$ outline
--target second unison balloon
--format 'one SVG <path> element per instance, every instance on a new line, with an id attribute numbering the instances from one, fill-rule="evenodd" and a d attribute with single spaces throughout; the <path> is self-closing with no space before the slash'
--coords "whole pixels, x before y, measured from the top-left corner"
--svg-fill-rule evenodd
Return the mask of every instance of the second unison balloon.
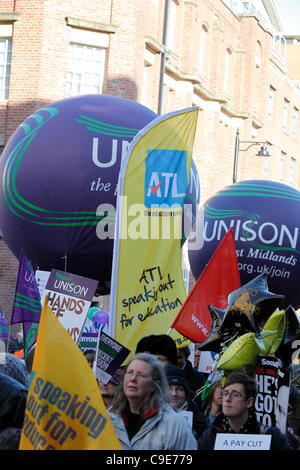
<path id="1" fill-rule="evenodd" d="M 256 180 L 248 180 L 226 187 L 219 191 L 205 202 L 198 213 L 196 234 L 200 242 L 189 245 L 189 256 L 191 268 L 193 275 L 197 279 L 212 255 L 227 230 L 232 226 L 236 246 L 239 271 L 242 286 L 258 275 L 266 273 L 270 292 L 285 295 L 285 306 L 292 305 L 296 310 L 300 305 L 300 292 L 297 281 L 300 273 L 300 193 L 294 188 L 274 181 Z"/>

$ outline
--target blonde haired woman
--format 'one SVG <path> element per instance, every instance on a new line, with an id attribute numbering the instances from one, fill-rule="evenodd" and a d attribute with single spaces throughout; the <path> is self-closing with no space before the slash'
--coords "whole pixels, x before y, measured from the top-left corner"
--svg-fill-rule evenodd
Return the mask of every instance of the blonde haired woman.
<path id="1" fill-rule="evenodd" d="M 197 450 L 197 444 L 190 427 L 183 417 L 174 410 L 169 403 L 169 394 L 168 385 L 164 369 L 158 360 L 152 355 L 148 353 L 138 353 L 128 363 L 121 388 L 115 397 L 110 413 L 110 418 L 123 449 L 146 450 Z"/>

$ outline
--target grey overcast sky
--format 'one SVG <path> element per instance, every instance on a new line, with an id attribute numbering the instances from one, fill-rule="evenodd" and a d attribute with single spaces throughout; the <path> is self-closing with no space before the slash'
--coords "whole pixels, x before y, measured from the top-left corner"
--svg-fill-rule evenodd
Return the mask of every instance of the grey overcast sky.
<path id="1" fill-rule="evenodd" d="M 287 34 L 300 35 L 300 0 L 273 0 L 281 20 L 281 23 L 283 27 L 283 32 Z"/>

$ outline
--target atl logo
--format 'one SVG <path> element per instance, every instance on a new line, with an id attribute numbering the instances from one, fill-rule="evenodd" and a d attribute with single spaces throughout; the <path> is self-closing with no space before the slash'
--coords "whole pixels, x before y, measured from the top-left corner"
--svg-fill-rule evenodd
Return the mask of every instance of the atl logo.
<path id="1" fill-rule="evenodd" d="M 145 187 L 145 206 L 149 208 L 152 206 L 158 206 L 171 207 L 175 205 L 183 207 L 185 197 L 187 189 L 187 170 L 186 151 L 180 150 L 155 149 L 149 151 L 146 160 Z"/>

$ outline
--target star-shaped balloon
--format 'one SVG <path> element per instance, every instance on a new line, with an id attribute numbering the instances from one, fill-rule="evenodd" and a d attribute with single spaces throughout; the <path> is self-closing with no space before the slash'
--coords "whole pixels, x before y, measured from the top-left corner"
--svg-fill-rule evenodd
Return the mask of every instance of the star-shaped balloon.
<path id="1" fill-rule="evenodd" d="M 224 318 L 219 332 L 224 331 L 229 329 L 234 330 L 240 330 L 244 332 L 258 332 L 261 328 L 268 318 L 281 303 L 284 300 L 285 296 L 276 294 L 269 292 L 267 282 L 267 275 L 263 273 L 238 289 L 229 294 L 228 304 Z"/>
<path id="2" fill-rule="evenodd" d="M 211 325 L 212 325 L 209 333 L 206 339 L 198 346 L 202 351 L 208 351 L 219 352 L 221 348 L 222 339 L 219 334 L 220 326 L 221 328 L 223 318 L 226 312 L 210 305 L 208 307 L 211 317 L 212 321 Z"/>
<path id="3" fill-rule="evenodd" d="M 212 305 L 208 306 L 212 319 L 212 328 L 207 338 L 199 346 L 201 350 L 207 350 L 216 352 L 220 352 L 230 345 L 235 339 L 244 334 L 250 332 L 258 333 L 266 322 L 269 317 L 285 298 L 283 295 L 279 295 L 269 292 L 267 282 L 267 274 L 261 274 L 243 286 L 229 294 L 227 307 L 225 311 L 217 308 Z"/>
<path id="4" fill-rule="evenodd" d="M 217 352 L 219 354 L 218 367 L 225 373 L 231 370 L 246 368 L 254 369 L 258 354 L 263 355 L 274 355 L 282 361 L 282 368 L 287 369 L 293 362 L 293 356 L 298 353 L 298 349 L 300 337 L 300 317 L 292 306 L 285 309 L 279 310 L 280 306 L 284 302 L 285 296 L 272 293 L 268 290 L 267 275 L 263 273 L 228 295 L 228 304 L 226 310 L 221 310 L 211 305 L 208 306 L 212 321 L 211 329 L 206 339 L 199 345 L 199 349 Z"/>

